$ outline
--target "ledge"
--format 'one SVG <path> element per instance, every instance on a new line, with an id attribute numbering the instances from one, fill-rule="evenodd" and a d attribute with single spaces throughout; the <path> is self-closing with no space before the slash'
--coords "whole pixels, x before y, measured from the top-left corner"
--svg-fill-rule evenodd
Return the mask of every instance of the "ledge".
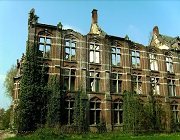
<path id="1" fill-rule="evenodd" d="M 111 66 L 111 67 L 116 68 L 124 68 L 122 66 L 112 65 Z"/>
<path id="2" fill-rule="evenodd" d="M 96 63 L 90 62 L 89 65 L 93 65 L 100 66 L 102 65 L 100 63 Z"/>
<path id="3" fill-rule="evenodd" d="M 135 70 L 142 71 L 142 68 L 139 68 L 131 67 L 132 70 Z"/>
<path id="4" fill-rule="evenodd" d="M 169 72 L 168 70 L 167 74 L 170 75 L 175 75 L 175 73 L 173 72 Z"/>
<path id="5" fill-rule="evenodd" d="M 160 73 L 160 72 L 156 70 L 152 70 L 150 69 L 151 72 L 156 73 Z"/>
<path id="6" fill-rule="evenodd" d="M 77 65 L 77 61 L 74 61 L 64 60 L 64 62 L 71 63 L 76 63 Z"/>
<path id="7" fill-rule="evenodd" d="M 168 96 L 169 98 L 173 98 L 180 99 L 180 96 Z"/>

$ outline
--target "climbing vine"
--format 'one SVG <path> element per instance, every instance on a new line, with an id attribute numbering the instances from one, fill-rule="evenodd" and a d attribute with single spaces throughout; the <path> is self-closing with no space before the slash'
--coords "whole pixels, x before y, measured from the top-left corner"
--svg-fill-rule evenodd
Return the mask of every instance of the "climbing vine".
<path id="1" fill-rule="evenodd" d="M 74 106 L 73 121 L 74 123 L 73 124 L 75 128 L 75 131 L 79 132 L 77 133 L 82 133 L 87 131 L 88 127 L 87 126 L 86 119 L 87 105 L 86 94 L 82 91 L 80 91 L 74 94 L 75 99 Z"/>

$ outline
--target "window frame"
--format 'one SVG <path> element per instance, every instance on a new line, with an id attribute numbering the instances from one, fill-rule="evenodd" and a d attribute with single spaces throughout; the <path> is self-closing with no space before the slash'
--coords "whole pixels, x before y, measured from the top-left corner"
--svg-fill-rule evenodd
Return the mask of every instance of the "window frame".
<path id="1" fill-rule="evenodd" d="M 138 94 L 142 94 L 142 81 L 141 80 L 142 76 L 137 74 L 133 74 L 131 75 L 132 81 L 132 87 L 133 93 Z M 135 80 L 134 81 L 134 79 L 135 79 Z"/>
<path id="2" fill-rule="evenodd" d="M 99 87 L 100 81 L 100 73 L 101 72 L 92 70 L 90 71 L 89 72 L 89 81 L 90 85 L 89 83 L 90 89 L 90 91 L 93 92 L 99 92 L 99 89 L 100 85 Z M 92 73 L 92 77 L 91 75 Z"/>
<path id="3" fill-rule="evenodd" d="M 115 100 L 113 103 L 114 118 L 114 119 L 113 123 L 114 121 L 114 124 L 120 125 L 118 124 L 123 124 L 123 104 L 122 100 L 118 99 L 120 100 Z M 117 104 L 117 108 L 115 108 L 115 104 Z M 115 117 L 115 114 L 117 114 L 117 117 Z"/>
<path id="4" fill-rule="evenodd" d="M 155 53 L 151 53 L 149 54 L 150 60 L 150 69 L 156 71 L 158 71 L 158 62 L 157 55 Z"/>
<path id="5" fill-rule="evenodd" d="M 166 66 L 167 72 L 172 73 L 174 73 L 173 66 L 173 57 L 168 55 L 169 56 L 166 56 L 165 60 L 166 58 Z"/>
<path id="6" fill-rule="evenodd" d="M 67 103 L 68 106 L 66 106 L 66 104 L 65 105 L 65 117 L 67 117 L 65 120 L 66 124 L 71 125 L 69 124 L 73 124 L 73 116 L 74 108 L 73 110 L 74 104 L 74 99 L 73 99 L 69 98 L 71 99 L 66 99 L 65 102 L 66 103 Z"/>
<path id="7" fill-rule="evenodd" d="M 111 62 L 112 66 L 121 66 L 121 48 L 116 46 L 112 46 L 111 49 Z M 114 55 L 115 59 L 113 59 L 113 57 Z M 115 61 L 113 65 L 113 60 Z M 118 55 L 119 57 L 119 62 L 118 59 Z M 118 49 L 119 51 L 120 52 L 117 51 Z M 113 50 L 114 48 L 114 52 Z"/>
<path id="8" fill-rule="evenodd" d="M 168 88 L 168 92 L 169 96 L 174 97 L 176 96 L 176 89 L 175 80 L 171 78 L 168 78 L 167 81 Z M 171 92 L 170 90 L 171 88 Z"/>
<path id="9" fill-rule="evenodd" d="M 100 61 L 100 44 L 95 42 L 90 42 L 89 45 L 89 62 L 92 63 L 98 63 L 99 65 Z M 97 48 L 98 46 L 98 50 Z"/>
<path id="10" fill-rule="evenodd" d="M 151 76 L 151 86 L 153 94 L 154 95 L 160 95 L 160 89 L 159 78 L 158 78 L 155 76 Z M 154 79 L 154 80 L 153 81 L 153 79 Z M 154 90 L 153 91 L 153 89 L 154 89 Z"/>
<path id="11" fill-rule="evenodd" d="M 178 114 L 179 110 L 178 109 L 178 105 L 176 104 L 171 104 L 171 109 L 173 117 L 175 123 L 179 122 L 179 118 Z"/>
<path id="12" fill-rule="evenodd" d="M 76 69 L 74 68 L 64 68 L 63 78 L 64 80 L 64 90 L 73 91 L 75 91 L 75 87 L 76 75 Z M 72 85 L 72 79 L 74 78 L 73 82 L 74 80 L 74 83 L 73 88 Z M 67 90 L 65 85 L 66 83 L 66 78 L 67 80 Z M 74 75 L 71 73 L 74 72 Z"/>
<path id="13" fill-rule="evenodd" d="M 140 52 L 139 50 L 134 49 L 132 50 L 131 51 L 131 63 L 133 68 L 140 68 Z M 137 55 L 138 53 L 139 55 Z M 133 63 L 133 61 L 134 61 L 134 62 Z M 138 62 L 139 62 L 139 63 L 138 64 Z"/>
<path id="14" fill-rule="evenodd" d="M 50 56 L 51 44 L 52 40 L 49 36 L 45 36 L 39 35 L 39 43 L 38 41 L 39 47 L 39 52 L 40 50 L 43 55 L 42 56 L 44 59 L 45 57 L 49 58 Z M 47 50 L 47 46 L 49 46 L 49 50 Z M 41 51 L 41 45 L 43 47 Z M 44 41 L 42 41 L 43 38 Z M 48 40 L 50 41 L 47 41 Z"/>
<path id="15" fill-rule="evenodd" d="M 95 125 L 99 124 L 101 120 L 100 115 L 101 117 L 101 109 L 102 111 L 101 106 L 101 100 L 98 98 L 93 99 L 95 100 L 90 100 L 90 125 Z M 92 107 L 93 105 L 93 109 Z"/>
<path id="16" fill-rule="evenodd" d="M 65 39 L 65 48 L 64 52 L 65 52 L 64 60 L 69 61 L 76 61 L 76 58 L 77 54 L 76 56 L 77 51 L 76 53 L 77 44 L 77 40 L 75 39 Z M 69 52 L 66 51 L 69 50 Z M 67 58 L 65 57 L 68 56 Z M 68 45 L 67 43 L 68 41 Z M 74 55 L 73 53 L 74 51 Z M 73 45 L 74 44 L 76 45 Z"/>
<path id="17" fill-rule="evenodd" d="M 112 72 L 111 75 L 111 88 L 112 86 L 111 91 L 113 93 L 120 93 L 122 90 L 122 73 Z M 114 81 L 115 83 L 115 90 L 114 90 L 113 86 L 114 88 Z M 112 76 L 115 75 L 115 78 Z"/>

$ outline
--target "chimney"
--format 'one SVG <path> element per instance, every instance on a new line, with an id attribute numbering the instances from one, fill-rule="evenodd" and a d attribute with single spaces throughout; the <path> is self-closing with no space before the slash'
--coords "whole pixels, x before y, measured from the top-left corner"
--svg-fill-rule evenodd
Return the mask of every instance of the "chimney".
<path id="1" fill-rule="evenodd" d="M 18 69 L 20 65 L 19 60 L 18 58 L 17 60 L 17 67 Z"/>
<path id="2" fill-rule="evenodd" d="M 158 26 L 155 26 L 153 29 L 153 34 L 156 34 L 154 35 L 159 36 L 159 31 Z"/>
<path id="3" fill-rule="evenodd" d="M 98 18 L 97 11 L 96 9 L 93 9 L 92 14 L 92 24 L 97 23 L 98 22 Z"/>

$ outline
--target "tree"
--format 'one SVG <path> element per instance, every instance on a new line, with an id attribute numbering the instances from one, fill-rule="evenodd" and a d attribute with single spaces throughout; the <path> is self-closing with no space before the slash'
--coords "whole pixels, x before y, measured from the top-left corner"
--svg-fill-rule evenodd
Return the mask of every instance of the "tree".
<path id="1" fill-rule="evenodd" d="M 10 120 L 11 108 L 8 109 L 3 113 L 2 118 L 2 128 L 7 129 L 8 129 L 10 124 Z"/>
<path id="2" fill-rule="evenodd" d="M 14 84 L 14 77 L 15 77 L 17 73 L 17 69 L 16 65 L 11 65 L 11 68 L 7 71 L 4 83 L 5 91 L 6 95 L 11 98 L 13 98 L 13 94 Z"/>
<path id="3" fill-rule="evenodd" d="M 151 42 L 153 38 L 153 32 L 151 32 L 153 31 L 149 32 L 148 41 L 148 45 L 151 45 Z"/>
<path id="4" fill-rule="evenodd" d="M 0 130 L 2 127 L 2 121 L 5 110 L 6 109 L 2 108 L 0 110 Z"/>

